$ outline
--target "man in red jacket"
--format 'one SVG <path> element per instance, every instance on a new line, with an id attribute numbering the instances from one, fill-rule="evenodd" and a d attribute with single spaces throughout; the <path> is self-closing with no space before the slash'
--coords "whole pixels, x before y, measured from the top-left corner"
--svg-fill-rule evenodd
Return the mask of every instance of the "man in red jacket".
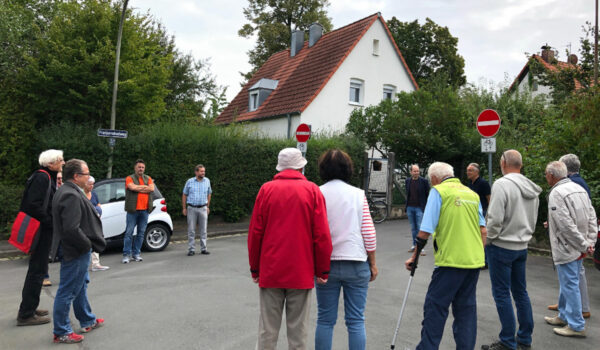
<path id="1" fill-rule="evenodd" d="M 248 241 L 249 262 L 253 281 L 259 284 L 260 307 L 258 349 L 275 349 L 281 322 L 283 308 L 285 302 L 288 344 L 290 349 L 306 349 L 307 333 L 306 325 L 309 313 L 311 291 L 314 287 L 315 276 L 318 283 L 326 283 L 328 277 L 332 247 L 326 212 L 325 200 L 317 185 L 309 181 L 302 175 L 301 170 L 307 162 L 297 148 L 285 148 L 279 154 L 276 170 L 280 172 L 273 179 L 262 186 L 257 196 L 249 228 Z"/>

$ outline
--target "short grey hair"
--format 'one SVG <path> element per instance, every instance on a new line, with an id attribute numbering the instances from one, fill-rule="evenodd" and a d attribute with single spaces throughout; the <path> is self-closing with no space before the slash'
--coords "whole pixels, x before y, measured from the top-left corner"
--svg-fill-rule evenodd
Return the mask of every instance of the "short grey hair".
<path id="1" fill-rule="evenodd" d="M 44 151 L 39 155 L 39 159 L 38 159 L 40 166 L 46 167 L 52 163 L 63 160 L 63 151 L 61 150 L 50 149 L 45 151 Z"/>
<path id="2" fill-rule="evenodd" d="M 435 162 L 429 166 L 428 171 L 428 177 L 431 182 L 431 177 L 434 176 L 440 180 L 447 177 L 453 177 L 454 175 L 453 167 L 450 164 L 442 162 Z"/>
<path id="3" fill-rule="evenodd" d="M 480 171 L 480 165 L 477 163 L 471 163 L 466 167 L 472 167 L 476 169 L 479 174 Z"/>
<path id="4" fill-rule="evenodd" d="M 64 167 L 63 172 L 63 180 L 66 181 L 74 179 L 74 175 L 82 172 L 83 168 L 82 168 L 84 164 L 86 165 L 88 164 L 84 161 L 79 159 L 72 159 L 68 161 L 67 161 Z"/>
<path id="5" fill-rule="evenodd" d="M 416 164 L 411 164 L 409 167 L 409 172 L 412 171 L 413 166 L 415 166 L 419 168 L 419 165 L 415 163 Z"/>
<path id="6" fill-rule="evenodd" d="M 504 152 L 503 153 L 501 158 L 504 159 L 505 165 L 512 168 L 521 168 L 523 163 L 522 162 L 522 156 L 517 150 L 511 149 Z"/>
<path id="7" fill-rule="evenodd" d="M 91 183 L 95 183 L 95 179 L 94 177 L 90 175 L 88 181 L 86 182 Z"/>
<path id="8" fill-rule="evenodd" d="M 561 179 L 567 177 L 567 168 L 565 164 L 561 161 L 551 161 L 546 167 L 546 173 L 548 173 L 554 177 L 556 179 Z"/>
<path id="9" fill-rule="evenodd" d="M 577 173 L 581 170 L 580 169 L 581 164 L 579 159 L 577 155 L 573 154 L 567 154 L 560 157 L 559 161 L 565 164 L 567 169 L 568 173 L 572 174 Z"/>

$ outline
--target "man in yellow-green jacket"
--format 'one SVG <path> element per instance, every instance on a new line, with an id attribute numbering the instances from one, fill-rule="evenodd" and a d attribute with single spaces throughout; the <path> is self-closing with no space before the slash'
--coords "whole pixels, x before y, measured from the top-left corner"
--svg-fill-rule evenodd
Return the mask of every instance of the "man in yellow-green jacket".
<path id="1" fill-rule="evenodd" d="M 436 266 L 425 298 L 423 327 L 421 333 L 421 340 L 416 349 L 438 349 L 442 336 L 450 305 L 452 305 L 454 318 L 453 330 L 457 349 L 474 349 L 476 340 L 477 319 L 476 302 L 476 287 L 479 275 L 479 269 L 484 266 L 484 248 L 486 237 L 486 227 L 479 196 L 455 178 L 452 166 L 442 162 L 435 162 L 428 168 L 428 175 L 432 184 L 417 240 L 417 249 L 411 258 L 406 261 L 406 267 L 409 271 L 417 255 L 427 242 L 429 236 L 433 234 L 433 247 Z"/>

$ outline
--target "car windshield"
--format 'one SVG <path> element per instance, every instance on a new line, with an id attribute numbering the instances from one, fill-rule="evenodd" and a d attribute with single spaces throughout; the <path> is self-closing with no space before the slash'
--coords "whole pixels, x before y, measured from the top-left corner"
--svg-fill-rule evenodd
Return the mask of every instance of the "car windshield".
<path id="1" fill-rule="evenodd" d="M 100 182 L 96 184 L 93 191 L 98 195 L 99 203 L 102 204 L 111 203 L 125 200 L 125 179 L 119 179 L 117 180 L 105 180 Z M 163 197 L 155 184 L 155 189 L 153 193 L 155 199 L 159 199 Z"/>

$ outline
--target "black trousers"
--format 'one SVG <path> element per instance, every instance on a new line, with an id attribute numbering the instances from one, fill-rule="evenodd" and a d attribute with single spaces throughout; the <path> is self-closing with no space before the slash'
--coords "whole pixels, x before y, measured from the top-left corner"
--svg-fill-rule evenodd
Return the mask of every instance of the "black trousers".
<path id="1" fill-rule="evenodd" d="M 22 292 L 22 301 L 19 308 L 18 319 L 25 319 L 33 316 L 35 311 L 38 307 L 39 303 L 43 280 L 48 271 L 48 265 L 50 248 L 52 243 L 52 227 L 41 226 L 40 236 L 36 247 L 30 257 L 28 269 Z"/>

